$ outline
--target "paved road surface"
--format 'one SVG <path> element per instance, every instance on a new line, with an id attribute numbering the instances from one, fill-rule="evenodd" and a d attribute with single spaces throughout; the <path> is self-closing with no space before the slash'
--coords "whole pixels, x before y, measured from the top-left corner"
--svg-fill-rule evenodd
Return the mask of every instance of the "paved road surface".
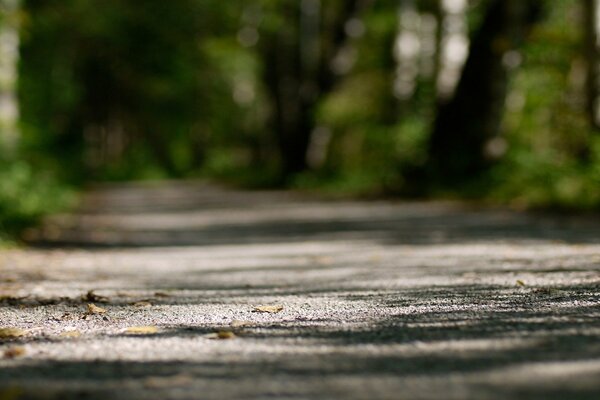
<path id="1" fill-rule="evenodd" d="M 323 201 L 285 192 L 237 192 L 193 182 L 157 186 L 129 185 L 99 188 L 88 195 L 79 215 L 55 218 L 40 232 L 29 235 L 39 243 L 37 249 L 0 252 L 0 327 L 13 329 L 0 331 L 0 399 L 280 399 L 600 399 L 600 220 L 594 217 L 550 217 L 440 203 Z M 255 312 L 258 306 L 281 306 L 279 313 Z"/>

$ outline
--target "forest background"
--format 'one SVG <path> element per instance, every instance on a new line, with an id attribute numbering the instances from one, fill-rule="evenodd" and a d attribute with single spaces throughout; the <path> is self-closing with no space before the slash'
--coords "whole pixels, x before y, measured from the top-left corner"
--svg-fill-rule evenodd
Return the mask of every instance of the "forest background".
<path id="1" fill-rule="evenodd" d="M 136 2 L 132 0 L 0 0 L 0 231 L 4 237 L 13 237 L 43 216 L 73 205 L 73 194 L 91 182 L 180 178 L 207 179 L 252 187 L 295 188 L 342 196 L 401 196 L 407 198 L 460 198 L 505 204 L 520 209 L 546 207 L 575 210 L 600 209 L 599 13 L 597 0 L 194 0 Z"/>

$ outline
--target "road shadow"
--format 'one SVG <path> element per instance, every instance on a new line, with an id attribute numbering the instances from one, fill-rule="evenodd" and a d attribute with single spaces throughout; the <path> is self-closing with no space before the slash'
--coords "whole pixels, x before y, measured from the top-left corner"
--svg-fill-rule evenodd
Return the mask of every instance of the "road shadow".
<path id="1" fill-rule="evenodd" d="M 398 311 L 360 326 L 333 324 L 329 321 L 279 321 L 275 316 L 272 321 L 234 328 L 237 338 L 211 342 L 205 335 L 219 328 L 205 325 L 171 326 L 154 335 L 147 335 L 138 340 L 152 340 L 159 345 L 161 340 L 185 339 L 213 345 L 217 349 L 213 356 L 190 360 L 109 361 L 105 360 L 23 362 L 3 368 L 0 377 L 0 393 L 15 389 L 19 399 L 183 398 L 366 398 L 370 394 L 382 398 L 441 398 L 504 399 L 510 397 L 540 399 L 595 399 L 600 388 L 597 378 L 600 368 L 600 307 L 596 286 L 577 285 L 556 295 L 531 290 L 519 292 L 490 287 L 447 287 L 398 291 L 396 300 L 390 300 L 389 294 L 380 298 L 346 294 L 346 298 L 358 302 L 371 301 Z M 561 379 L 553 381 L 552 367 L 547 373 L 545 365 L 561 369 Z M 454 312 L 440 311 L 439 304 L 454 304 Z M 253 346 L 280 349 L 274 352 L 253 350 Z M 351 384 L 340 387 L 335 383 L 341 381 L 364 386 L 362 390 Z M 408 304 L 421 311 L 407 312 Z M 380 382 L 379 391 L 368 382 Z M 240 351 L 230 350 L 229 344 L 235 344 Z"/>
<path id="2" fill-rule="evenodd" d="M 418 245 L 524 241 L 539 242 L 600 243 L 600 219 L 597 215 L 574 216 L 527 213 L 503 209 L 483 208 L 456 203 L 373 201 L 356 201 L 324 200 L 289 192 L 252 192 L 231 190 L 202 184 L 173 183 L 169 185 L 145 186 L 109 186 L 89 192 L 77 214 L 49 219 L 44 226 L 25 235 L 31 245 L 39 247 L 60 247 L 75 248 L 199 246 L 292 243 L 311 241 L 329 241 L 368 240 L 388 245 Z"/>

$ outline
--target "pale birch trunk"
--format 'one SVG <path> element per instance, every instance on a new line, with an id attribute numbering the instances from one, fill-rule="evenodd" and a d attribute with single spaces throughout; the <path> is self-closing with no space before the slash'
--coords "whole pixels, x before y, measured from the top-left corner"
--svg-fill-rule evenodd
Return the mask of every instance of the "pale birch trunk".
<path id="1" fill-rule="evenodd" d="M 19 136 L 18 122 L 19 116 L 19 110 L 17 92 L 18 64 L 19 54 L 19 26 L 18 22 L 19 0 L 0 0 L 0 144 L 3 155 L 12 152 L 16 146 Z"/>
<path id="2" fill-rule="evenodd" d="M 600 84 L 599 74 L 600 66 L 599 60 L 600 50 L 600 0 L 583 0 L 583 25 L 585 32 L 585 56 L 587 63 L 587 79 L 586 83 L 587 109 L 588 116 L 590 123 L 596 130 L 600 130 L 600 98 L 599 100 Z"/>

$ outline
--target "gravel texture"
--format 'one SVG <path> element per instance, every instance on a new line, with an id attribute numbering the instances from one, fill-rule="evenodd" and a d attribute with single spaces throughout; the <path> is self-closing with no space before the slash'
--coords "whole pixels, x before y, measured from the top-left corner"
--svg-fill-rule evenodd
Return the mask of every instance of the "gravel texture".
<path id="1" fill-rule="evenodd" d="M 0 399 L 317 399 L 600 399 L 600 217 L 536 215 L 448 203 L 371 202 L 320 200 L 287 192 L 243 192 L 189 182 L 157 185 L 104 186 L 89 192 L 78 214 L 52 217 L 42 229 L 27 233 L 35 248 L 0 251 L 0 328 L 16 328 L 0 331 Z M 257 312 L 258 306 L 283 306 L 279 312 Z"/>

